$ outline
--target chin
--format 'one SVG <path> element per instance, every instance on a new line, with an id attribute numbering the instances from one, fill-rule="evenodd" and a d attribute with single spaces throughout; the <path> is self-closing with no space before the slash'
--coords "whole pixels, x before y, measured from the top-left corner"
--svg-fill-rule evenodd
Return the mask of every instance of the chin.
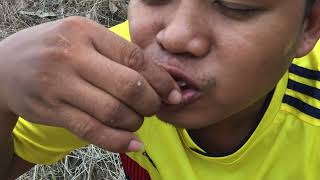
<path id="1" fill-rule="evenodd" d="M 161 111 L 156 114 L 156 115 L 160 120 L 166 123 L 168 123 L 178 128 L 194 129 L 198 129 L 203 128 L 208 126 L 213 123 L 211 122 L 207 122 L 210 120 L 207 120 L 204 118 L 199 117 L 198 113 L 190 114 L 192 113 L 173 112 L 169 112 Z"/>

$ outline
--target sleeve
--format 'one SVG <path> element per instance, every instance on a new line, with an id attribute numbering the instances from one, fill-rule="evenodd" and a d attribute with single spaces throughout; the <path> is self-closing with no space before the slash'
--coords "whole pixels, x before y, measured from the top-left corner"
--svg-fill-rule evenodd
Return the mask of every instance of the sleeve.
<path id="1" fill-rule="evenodd" d="M 31 123 L 21 118 L 20 117 L 13 132 L 14 138 L 14 150 L 17 155 L 23 159 L 29 162 L 37 164 L 52 164 L 58 161 L 68 154 L 73 150 L 84 146 L 88 144 L 88 143 L 80 139 L 65 129 L 63 128 L 54 127 Z"/>
<path id="2" fill-rule="evenodd" d="M 14 150 L 17 155 L 23 159 L 29 162 L 37 164 L 52 164 L 63 158 L 64 156 L 68 154 L 73 150 L 84 146 L 88 144 L 88 143 L 80 139 L 71 133 L 67 130 L 63 128 L 54 127 L 36 124 L 29 122 L 20 117 L 13 132 L 14 144 Z M 130 41 L 128 25 L 127 21 L 110 29 L 127 40 Z"/>

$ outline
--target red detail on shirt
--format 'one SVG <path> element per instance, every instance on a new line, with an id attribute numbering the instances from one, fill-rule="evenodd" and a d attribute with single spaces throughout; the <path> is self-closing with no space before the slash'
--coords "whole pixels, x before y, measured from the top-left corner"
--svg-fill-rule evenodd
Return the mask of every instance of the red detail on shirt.
<path id="1" fill-rule="evenodd" d="M 122 166 L 126 175 L 126 176 L 130 178 L 130 180 L 151 180 L 149 173 L 142 167 L 136 162 L 125 154 L 121 153 L 120 152 L 120 157 L 122 164 Z"/>

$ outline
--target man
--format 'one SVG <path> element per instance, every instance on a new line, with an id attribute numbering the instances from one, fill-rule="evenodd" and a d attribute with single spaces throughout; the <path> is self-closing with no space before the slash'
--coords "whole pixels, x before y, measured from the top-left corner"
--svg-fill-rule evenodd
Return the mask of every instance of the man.
<path id="1" fill-rule="evenodd" d="M 319 47 L 315 47 L 320 35 L 320 1 L 292 0 L 273 1 L 233 0 L 217 0 L 211 1 L 189 0 L 172 1 L 162 0 L 131 0 L 129 8 L 129 19 L 130 39 L 136 46 L 127 42 L 96 24 L 81 18 L 72 18 L 27 29 L 1 42 L 0 47 L 1 61 L 0 76 L 2 84 L 0 91 L 2 134 L 2 156 L 5 170 L 11 162 L 10 173 L 12 178 L 33 165 L 25 161 L 33 163 L 52 163 L 60 159 L 71 150 L 86 144 L 85 140 L 115 152 L 132 152 L 121 156 L 124 168 L 129 179 L 149 178 L 154 179 L 317 179 L 320 161 L 319 123 L 319 63 Z M 12 158 L 12 146 L 4 146 L 9 140 L 18 116 L 25 118 L 19 120 L 14 133 L 15 152 L 19 157 Z M 129 38 L 127 23 L 114 28 L 121 37 Z M 31 122 L 63 127 L 73 132 L 76 136 L 63 129 L 29 123 Z M 301 59 L 292 60 L 306 55 L 311 51 L 309 55 Z M 142 126 L 143 117 L 157 115 L 145 119 Z M 136 137 L 132 132 L 137 130 Z M 36 32 L 38 37 L 32 37 Z"/>

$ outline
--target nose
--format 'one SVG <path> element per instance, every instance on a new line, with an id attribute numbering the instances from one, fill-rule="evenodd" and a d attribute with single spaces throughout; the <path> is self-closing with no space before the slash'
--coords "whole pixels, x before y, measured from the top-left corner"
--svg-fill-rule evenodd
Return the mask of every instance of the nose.
<path id="1" fill-rule="evenodd" d="M 200 10 L 195 11 L 189 8 L 183 7 L 179 7 L 166 23 L 163 29 L 160 30 L 157 35 L 157 41 L 160 45 L 162 47 L 167 51 L 171 53 L 178 54 L 191 54 L 192 56 L 201 57 L 205 56 L 210 50 L 211 44 L 209 36 L 210 31 L 208 25 L 205 21 L 200 18 L 204 16 L 197 14 Z"/>

